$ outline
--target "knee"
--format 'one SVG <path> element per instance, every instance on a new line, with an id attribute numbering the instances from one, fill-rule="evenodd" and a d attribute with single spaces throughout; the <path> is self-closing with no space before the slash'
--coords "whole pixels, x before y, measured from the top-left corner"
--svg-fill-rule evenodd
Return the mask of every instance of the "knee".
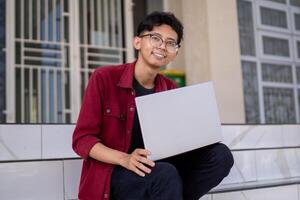
<path id="1" fill-rule="evenodd" d="M 155 166 L 150 174 L 151 178 L 152 181 L 150 185 L 152 197 L 151 199 L 181 199 L 182 191 L 182 182 L 176 168 L 172 165 L 168 163 L 164 162 L 157 162 Z"/>
<path id="2" fill-rule="evenodd" d="M 169 174 L 176 175 L 178 174 L 176 167 L 169 163 L 165 162 L 158 162 L 153 169 L 156 173 L 163 174 L 167 174 L 165 175 Z"/>
<path id="3" fill-rule="evenodd" d="M 215 145 L 212 150 L 213 150 L 213 155 L 212 160 L 213 162 L 218 168 L 223 175 L 223 176 L 227 176 L 229 173 L 234 163 L 234 159 L 232 154 L 229 148 L 225 145 L 221 143 L 217 143 L 219 144 L 215 144 Z"/>
<path id="4" fill-rule="evenodd" d="M 171 164 L 164 162 L 157 162 L 151 173 L 153 173 L 160 177 L 164 180 L 175 181 L 175 182 L 180 181 L 180 178 L 177 170 L 176 167 Z"/>

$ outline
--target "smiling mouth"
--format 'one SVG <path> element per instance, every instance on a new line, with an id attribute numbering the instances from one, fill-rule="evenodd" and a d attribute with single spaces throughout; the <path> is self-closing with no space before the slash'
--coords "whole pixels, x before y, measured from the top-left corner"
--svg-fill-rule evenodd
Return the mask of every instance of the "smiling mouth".
<path id="1" fill-rule="evenodd" d="M 163 53 L 152 52 L 152 54 L 156 57 L 160 59 L 166 58 L 166 55 L 162 54 Z"/>

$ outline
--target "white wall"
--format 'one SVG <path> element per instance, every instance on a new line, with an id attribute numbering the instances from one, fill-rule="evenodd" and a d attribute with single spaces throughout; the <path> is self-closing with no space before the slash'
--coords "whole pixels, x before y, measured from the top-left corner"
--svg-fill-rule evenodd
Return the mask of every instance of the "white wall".
<path id="1" fill-rule="evenodd" d="M 82 162 L 72 150 L 71 146 L 72 134 L 75 125 L 22 125 L 9 124 L 0 126 L 0 192 L 1 200 L 48 199 L 57 199 L 64 200 L 76 199 Z M 300 177 L 300 148 L 296 148 L 300 145 L 300 125 L 222 125 L 224 141 L 222 141 L 232 149 L 235 160 L 235 164 L 228 177 L 226 177 L 218 188 L 227 187 L 232 184 L 257 183 L 264 181 L 274 181 L 274 179 L 287 180 Z M 298 199 L 295 195 L 298 191 L 298 185 L 291 185 L 273 189 L 281 192 L 273 192 L 272 188 L 258 189 L 255 193 L 254 190 L 208 195 L 202 199 L 237 199 L 239 200 L 247 198 L 252 200 L 261 199 L 265 196 L 274 194 L 271 199 L 278 199 L 278 193 L 290 196 L 289 200 Z M 270 149 L 255 149 L 257 148 L 272 148 Z"/>

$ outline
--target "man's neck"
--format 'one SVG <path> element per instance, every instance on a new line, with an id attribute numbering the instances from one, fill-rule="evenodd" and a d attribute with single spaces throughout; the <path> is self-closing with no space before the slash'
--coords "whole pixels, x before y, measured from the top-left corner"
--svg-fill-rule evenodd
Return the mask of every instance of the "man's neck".
<path id="1" fill-rule="evenodd" d="M 149 66 L 143 63 L 138 61 L 136 62 L 134 74 L 136 80 L 144 87 L 150 89 L 154 87 L 155 85 L 155 79 L 157 75 L 159 72 L 159 68 L 152 68 Z"/>

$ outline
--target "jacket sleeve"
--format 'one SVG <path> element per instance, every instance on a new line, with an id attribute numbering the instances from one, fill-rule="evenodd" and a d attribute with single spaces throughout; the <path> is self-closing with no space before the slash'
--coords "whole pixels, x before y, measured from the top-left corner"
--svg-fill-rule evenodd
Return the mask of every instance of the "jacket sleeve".
<path id="1" fill-rule="evenodd" d="M 85 92 L 81 108 L 75 129 L 73 133 L 72 147 L 75 152 L 80 156 L 85 159 L 89 158 L 89 153 L 92 147 L 98 142 L 100 142 L 100 138 L 99 138 L 101 130 L 102 114 L 102 107 L 101 98 L 102 100 L 101 84 L 99 84 L 101 81 L 101 75 L 99 72 L 95 71 L 92 75 L 90 79 L 87 87 Z"/>

